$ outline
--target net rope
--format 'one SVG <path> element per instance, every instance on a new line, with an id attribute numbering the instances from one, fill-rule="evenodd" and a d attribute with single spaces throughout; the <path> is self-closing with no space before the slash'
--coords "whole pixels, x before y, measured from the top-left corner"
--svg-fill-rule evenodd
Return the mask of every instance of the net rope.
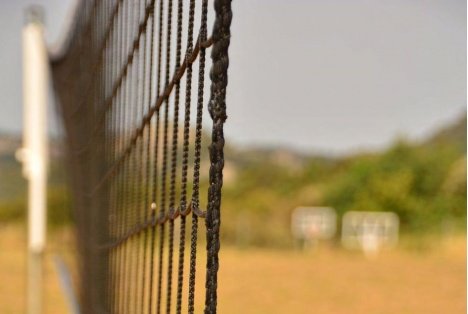
<path id="1" fill-rule="evenodd" d="M 63 122 L 77 243 L 80 310 L 84 313 L 193 313 L 202 309 L 207 313 L 216 313 L 220 217 L 224 139 L 223 128 L 226 118 L 226 95 L 231 16 L 231 0 L 87 0 L 79 3 L 71 29 L 60 53 L 50 55 L 53 85 L 58 110 Z M 201 253 L 206 260 L 206 265 L 197 263 Z M 205 73 L 207 65 L 211 67 L 209 79 Z M 206 52 L 211 53 L 211 64 L 206 59 Z M 211 120 L 210 128 L 202 123 Z M 204 119 L 205 111 L 211 119 Z M 205 220 L 204 228 L 198 221 Z"/>

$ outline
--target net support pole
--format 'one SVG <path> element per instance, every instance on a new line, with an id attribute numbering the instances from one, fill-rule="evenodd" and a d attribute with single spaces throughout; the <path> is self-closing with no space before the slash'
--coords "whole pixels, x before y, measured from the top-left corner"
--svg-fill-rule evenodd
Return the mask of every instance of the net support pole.
<path id="1" fill-rule="evenodd" d="M 46 237 L 46 195 L 47 173 L 47 105 L 48 68 L 47 53 L 43 32 L 43 15 L 40 7 L 35 6 L 27 9 L 22 33 L 23 47 L 23 103 L 24 107 L 23 146 L 20 156 L 23 163 L 23 173 L 28 182 L 28 248 L 27 301 L 27 314 L 39 314 L 43 312 L 43 267 L 42 263 Z"/>

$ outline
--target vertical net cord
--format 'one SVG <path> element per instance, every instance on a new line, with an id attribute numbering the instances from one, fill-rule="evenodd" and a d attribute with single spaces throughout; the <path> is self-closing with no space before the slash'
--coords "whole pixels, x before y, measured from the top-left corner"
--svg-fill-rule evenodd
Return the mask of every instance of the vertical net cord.
<path id="1" fill-rule="evenodd" d="M 106 77 L 104 87 L 104 97 L 106 97 L 108 88 L 108 83 L 111 79 L 115 67 L 116 57 L 118 53 L 115 49 L 118 36 L 114 31 L 109 40 L 110 42 L 107 52 L 103 52 L 109 55 L 109 61 L 106 67 Z M 112 184 L 111 194 L 112 202 L 110 205 L 110 214 L 109 218 L 110 228 L 110 238 L 112 239 L 116 238 L 116 227 L 117 223 L 116 216 L 117 214 L 116 209 L 118 205 L 117 201 L 118 197 L 118 189 L 119 177 L 118 175 Z M 116 263 L 115 250 L 109 249 L 109 278 L 108 291 L 109 289 L 108 298 L 108 306 L 109 312 L 112 312 L 115 298 L 115 293 L 111 293 L 116 281 L 116 274 L 115 269 Z M 111 114 L 111 129 L 109 139 L 111 143 L 110 148 L 110 153 L 109 166 L 113 163 L 116 157 L 117 121 L 118 116 L 114 101 L 113 103 Z M 113 19 L 111 23 L 114 23 Z"/>
<path id="2" fill-rule="evenodd" d="M 83 279 L 87 277 L 88 273 L 87 264 L 85 259 L 87 258 L 87 238 L 85 230 L 85 226 L 82 224 L 80 229 L 81 233 L 81 237 L 83 238 L 82 245 L 81 250 L 82 248 L 82 258 L 80 262 L 82 267 L 81 271 L 83 274 L 80 284 L 83 288 L 84 282 L 83 284 Z M 84 309 L 86 306 L 86 296 L 85 292 L 81 288 L 81 302 Z M 78 188 L 80 194 L 85 195 L 86 193 L 80 180 L 78 178 Z M 82 221 L 86 221 L 86 212 L 80 210 L 82 213 L 82 217 L 80 217 Z M 84 207 L 85 199 L 82 199 L 79 205 L 80 209 Z M 72 97 L 75 98 L 76 96 L 76 88 L 74 89 Z M 82 23 L 83 16 L 81 15 L 78 23 Z M 81 78 L 80 76 L 76 85 L 80 85 Z M 78 168 L 84 167 L 81 164 L 76 166 Z M 77 45 L 81 45 L 81 42 L 78 42 Z"/>
<path id="3" fill-rule="evenodd" d="M 145 137 L 143 133 L 138 142 L 139 145 L 137 161 L 138 167 L 138 178 L 136 184 L 137 201 L 135 205 L 137 206 L 136 211 L 136 220 L 134 224 L 145 220 L 145 211 L 146 203 L 140 189 L 140 183 L 143 187 L 147 185 L 145 174 L 144 152 L 145 144 Z M 139 65 L 138 69 L 139 73 L 139 84 L 140 92 L 138 93 L 139 99 L 140 114 L 137 120 L 137 125 L 144 115 L 145 110 L 146 80 L 146 61 L 147 29 L 146 27 L 142 30 L 143 34 L 140 36 Z M 134 249 L 136 258 L 135 260 L 133 285 L 132 289 L 133 303 L 132 313 L 136 313 L 138 308 L 138 297 L 141 293 L 140 288 L 141 273 L 140 268 L 144 267 L 140 264 L 144 259 L 140 256 L 142 253 L 141 239 L 142 240 L 143 233 L 139 233 L 134 238 L 136 248 Z M 139 24 L 141 24 L 146 10 L 146 0 L 142 0 L 139 4 Z"/>
<path id="4" fill-rule="evenodd" d="M 111 157 L 112 151 L 111 147 L 112 143 L 112 112 L 107 117 L 103 133 L 103 163 L 102 167 L 104 171 L 111 162 Z M 105 254 L 105 279 L 102 286 L 105 290 L 103 291 L 104 299 L 101 310 L 104 312 L 109 312 L 109 299 L 110 293 L 109 284 L 110 280 L 111 258 L 109 250 L 101 252 Z M 107 222 L 107 227 L 105 231 L 105 240 L 109 239 L 111 235 L 111 228 L 112 224 L 109 224 L 109 219 L 112 214 L 114 185 L 110 183 L 107 192 L 109 198 L 101 197 L 100 206 L 107 206 L 108 208 L 107 217 L 103 217 L 103 221 Z M 105 88 L 104 84 L 107 80 L 108 66 L 109 59 L 105 52 L 109 46 L 105 45 L 102 65 L 102 69 L 99 74 L 98 95 L 98 99 L 97 103 L 101 103 L 105 96 Z M 97 9 L 97 21 L 95 45 L 99 46 L 102 30 L 105 24 L 106 1 L 101 2 L 99 7 L 96 0 Z M 95 113 L 99 115 L 99 107 L 95 107 Z"/>
<path id="5" fill-rule="evenodd" d="M 106 169 L 112 162 L 112 158 L 113 120 L 114 111 L 112 110 L 108 115 L 105 129 L 108 131 L 105 137 L 106 142 L 105 145 L 106 152 L 105 165 Z M 111 299 L 111 288 L 110 284 L 112 279 L 112 257 L 109 249 L 107 252 L 107 272 L 105 298 L 105 311 L 108 312 L 110 307 Z M 109 46 L 105 45 L 103 53 L 103 70 L 101 75 L 103 76 L 100 83 L 100 101 L 105 98 L 105 84 L 108 80 L 109 68 L 109 59 L 107 53 Z M 115 190 L 115 182 L 112 182 L 109 187 L 109 216 L 106 218 L 109 224 L 106 237 L 111 238 L 113 234 L 113 223 L 112 218 L 114 214 L 113 210 L 115 205 L 115 200 L 114 196 Z M 98 36 L 100 38 L 103 27 L 105 24 L 105 17 L 107 10 L 107 1 L 101 2 L 101 8 L 99 18 L 98 27 L 99 31 Z M 97 112 L 99 112 L 99 108 L 97 108 Z"/>
<path id="6" fill-rule="evenodd" d="M 199 199 L 200 169 L 201 151 L 202 129 L 203 99 L 205 68 L 205 48 L 200 48 L 199 63 L 198 87 L 197 104 L 196 128 L 195 141 L 194 172 L 193 178 L 192 207 L 198 209 L 200 208 Z M 198 232 L 198 217 L 193 210 L 192 215 L 192 225 L 191 240 L 190 259 L 189 282 L 188 311 L 190 313 L 194 313 L 195 293 L 196 265 L 197 234 Z M 207 10 L 208 2 L 207 0 L 203 0 L 202 6 L 201 23 L 201 31 L 200 33 L 202 41 L 206 40 L 207 26 Z"/>
<path id="7" fill-rule="evenodd" d="M 140 49 L 136 50 L 132 61 L 132 65 L 134 69 L 134 77 L 132 87 L 134 91 L 129 103 L 130 107 L 135 106 L 132 110 L 134 117 L 131 128 L 133 130 L 138 127 L 139 118 L 139 99 L 140 93 L 138 92 L 140 81 L 140 69 L 142 46 L 138 45 Z M 140 183 L 138 174 L 141 172 L 137 169 L 139 148 L 141 141 L 141 137 L 139 137 L 135 143 L 135 148 L 133 152 L 131 160 L 132 164 L 132 176 L 133 180 L 131 186 L 131 194 L 132 198 L 130 206 L 133 210 L 129 210 L 129 214 L 132 219 L 130 221 L 127 228 L 128 231 L 136 222 L 138 213 L 137 202 L 137 187 Z M 131 313 L 132 298 L 134 289 L 136 268 L 136 255 L 137 249 L 134 248 L 138 237 L 132 237 L 127 242 L 127 246 L 130 251 L 129 260 L 130 258 L 129 268 L 127 300 L 125 313 Z M 133 3 L 133 9 L 136 17 L 133 25 L 136 26 L 140 23 L 141 17 L 141 0 L 138 0 Z M 138 42 L 140 43 L 143 36 L 138 36 Z M 136 31 L 138 34 L 138 30 L 136 27 Z"/>
<path id="8" fill-rule="evenodd" d="M 133 23 L 135 28 L 135 32 L 139 34 L 137 38 L 138 49 L 134 49 L 135 53 L 132 59 L 132 66 L 134 69 L 134 77 L 132 87 L 133 90 L 129 105 L 132 111 L 134 119 L 132 120 L 131 129 L 132 131 L 138 127 L 138 124 L 143 114 L 139 109 L 143 109 L 140 104 L 141 98 L 141 93 L 142 81 L 141 76 L 143 72 L 141 66 L 145 43 L 144 38 L 145 28 L 139 30 L 137 26 L 141 24 L 142 14 L 141 6 L 144 1 L 138 0 L 133 3 L 133 9 L 135 18 Z M 138 194 L 141 181 L 141 164 L 139 159 L 142 145 L 143 138 L 139 137 L 136 141 L 131 160 L 132 165 L 131 170 L 132 177 L 131 192 L 131 200 L 129 214 L 130 219 L 127 228 L 127 233 L 139 220 L 139 214 L 140 206 L 138 206 L 140 198 Z M 134 302 L 135 288 L 137 282 L 138 266 L 138 236 L 129 238 L 127 242 L 128 249 L 130 250 L 129 259 L 130 260 L 129 267 L 127 300 L 125 313 L 132 313 L 132 303 Z"/>
<path id="9" fill-rule="evenodd" d="M 181 183 L 180 215 L 181 213 L 180 230 L 179 255 L 178 276 L 176 304 L 176 313 L 180 314 L 182 310 L 182 302 L 183 280 L 184 271 L 185 237 L 186 230 L 187 184 L 188 163 L 189 145 L 191 94 L 192 72 L 192 64 L 190 63 L 187 68 L 186 81 L 185 108 L 184 123 L 183 146 L 182 166 Z M 195 6 L 195 0 L 191 0 L 189 10 L 188 30 L 187 47 L 187 53 L 191 55 L 193 48 L 193 35 Z"/>
<path id="10" fill-rule="evenodd" d="M 178 130 L 180 90 L 180 82 L 178 81 L 175 86 L 175 93 L 173 117 L 172 146 L 171 161 L 170 186 L 169 207 L 169 233 L 168 256 L 167 283 L 166 308 L 166 313 L 170 314 L 171 310 L 172 283 L 173 267 L 174 235 L 174 220 L 177 216 L 175 206 L 176 190 L 176 174 L 178 145 Z M 182 0 L 178 0 L 177 15 L 177 35 L 175 67 L 176 71 L 180 68 L 181 49 L 182 23 L 183 4 Z"/>
<path id="11" fill-rule="evenodd" d="M 117 206 L 116 209 L 116 238 L 120 237 L 122 233 L 122 217 L 124 198 L 124 169 L 117 174 L 119 179 L 118 184 Z M 122 87 L 119 91 L 115 100 L 117 109 L 117 130 L 116 134 L 117 140 L 116 147 L 116 155 L 118 156 L 122 148 L 122 130 L 124 126 L 124 117 L 122 100 L 124 96 L 124 90 Z M 116 296 L 112 305 L 111 312 L 118 312 L 119 299 L 121 295 L 123 248 L 118 246 L 115 253 L 116 257 L 116 279 L 115 286 L 117 287 L 116 292 Z M 119 26 L 118 37 L 118 51 L 114 72 L 116 73 L 121 63 L 124 47 L 125 29 L 122 25 L 124 24 L 126 16 L 126 11 L 124 6 L 122 5 L 120 17 L 117 22 Z"/>
<path id="12" fill-rule="evenodd" d="M 146 162 L 145 171 L 146 169 L 145 180 L 146 188 L 144 189 L 145 193 L 144 210 L 144 220 L 147 221 L 151 214 L 149 210 L 151 207 L 152 200 L 150 200 L 152 190 L 154 187 L 151 183 L 151 145 L 152 123 L 150 122 L 147 127 L 146 152 Z M 153 60 L 154 38 L 154 14 L 155 0 L 149 0 L 151 4 L 150 12 L 149 53 L 149 71 L 146 72 L 146 66 L 145 69 L 145 80 L 148 73 L 149 75 L 148 82 L 148 86 L 144 85 L 148 90 L 148 99 L 147 110 L 151 109 L 152 95 L 153 88 L 152 87 Z M 142 274 L 141 290 L 140 303 L 141 307 L 138 313 L 144 313 L 146 284 L 147 272 L 146 266 L 147 262 L 147 254 L 148 236 L 149 230 L 145 229 L 143 237 L 143 251 Z M 145 59 L 145 65 L 146 63 L 146 57 Z"/>
<path id="13" fill-rule="evenodd" d="M 129 98 L 128 95 L 130 93 L 129 89 L 131 72 L 126 72 L 122 80 L 123 80 L 122 94 L 120 103 L 122 118 L 122 126 L 120 131 L 121 150 L 122 152 L 126 144 L 128 123 L 127 121 L 132 118 L 127 111 L 129 107 L 124 105 L 128 103 Z M 125 302 L 126 289 L 127 271 L 127 244 L 120 247 L 120 258 L 119 283 L 118 291 L 119 295 L 116 312 L 123 313 Z M 128 215 L 127 207 L 128 209 L 128 193 L 125 193 L 128 189 L 129 180 L 128 175 L 128 169 L 129 159 L 127 159 L 122 166 L 122 200 L 120 217 L 120 228 L 119 237 L 123 236 L 125 232 L 126 223 Z M 124 22 L 122 24 L 125 31 L 122 40 L 122 64 L 124 61 L 125 53 L 128 49 L 129 35 L 129 29 L 125 26 L 131 22 L 129 6 L 128 4 L 123 7 Z"/>
<path id="14" fill-rule="evenodd" d="M 91 295 L 89 299 L 93 310 L 99 310 L 104 308 L 102 301 L 102 297 L 104 293 L 105 281 L 106 273 L 101 271 L 103 266 L 102 263 L 96 263 L 96 261 L 105 261 L 106 255 L 104 251 L 94 252 L 94 244 L 91 248 L 94 254 L 92 254 L 93 265 L 92 274 L 97 278 L 95 287 L 94 285 L 90 291 Z M 91 182 L 97 182 L 103 167 L 102 159 L 104 152 L 104 138 L 105 128 L 101 128 L 96 135 L 99 145 L 93 148 L 90 152 L 89 165 Z M 105 241 L 105 236 L 106 232 L 104 228 L 100 229 L 99 227 L 101 219 L 106 216 L 104 210 L 97 210 L 103 205 L 102 201 L 107 198 L 107 189 L 97 197 L 90 200 L 92 210 L 91 217 L 91 232 L 95 239 Z M 90 27 L 86 27 L 89 32 L 89 60 L 93 60 L 97 44 L 97 37 L 98 27 L 95 27 L 98 19 L 97 1 L 91 4 L 90 14 L 87 23 Z M 91 127 L 95 125 L 96 109 L 94 105 L 100 102 L 99 95 L 100 75 L 87 78 L 93 82 L 93 84 L 90 94 L 90 103 L 93 107 L 89 111 Z M 91 65 L 87 61 L 87 66 Z"/>
<path id="15" fill-rule="evenodd" d="M 131 121 L 131 117 L 128 111 L 129 106 L 124 106 L 128 103 L 130 91 L 131 75 L 131 70 L 125 74 L 123 79 L 121 105 L 122 109 L 122 125 L 121 134 L 122 150 L 126 146 L 126 142 L 128 126 L 128 121 Z M 119 238 L 125 234 L 128 215 L 128 200 L 129 196 L 128 189 L 130 183 L 129 180 L 129 163 L 130 159 L 129 158 L 124 161 L 122 168 L 122 197 L 120 233 Z M 118 299 L 119 303 L 117 309 L 117 313 L 123 313 L 125 304 L 127 273 L 127 245 L 125 244 L 121 246 L 121 264 L 119 273 L 120 277 L 119 297 Z M 129 31 L 127 27 L 123 24 L 124 29 L 126 29 L 125 35 L 123 39 L 123 51 L 126 52 L 128 48 L 129 34 L 128 36 Z M 131 15 L 128 3 L 122 8 L 125 13 L 126 22 L 127 24 L 131 23 Z M 124 58 L 125 54 L 124 52 L 121 57 Z"/>
<path id="16" fill-rule="evenodd" d="M 217 303 L 217 275 L 219 266 L 218 253 L 220 248 L 219 235 L 220 221 L 221 191 L 223 181 L 224 153 L 224 138 L 223 125 L 227 118 L 226 111 L 226 102 L 227 72 L 229 64 L 228 51 L 230 40 L 230 26 L 232 18 L 231 5 L 231 0 L 215 0 L 215 6 L 216 18 L 213 30 L 213 47 L 211 53 L 213 64 L 210 75 L 212 81 L 209 105 L 208 106 L 209 112 L 213 121 L 212 134 L 212 142 L 209 150 L 211 166 L 209 176 L 208 205 L 205 223 L 207 228 L 207 266 L 206 287 L 205 310 L 205 314 L 212 314 L 216 313 Z"/>
<path id="17" fill-rule="evenodd" d="M 104 128 L 105 132 L 103 141 L 104 145 L 104 170 L 111 162 L 111 155 L 112 151 L 110 147 L 112 144 L 111 140 L 112 126 L 112 112 L 110 112 L 106 119 Z M 107 46 L 105 46 L 104 51 L 102 70 L 99 74 L 99 97 L 98 104 L 105 98 L 105 93 L 104 82 L 106 82 L 108 67 L 108 59 L 106 54 Z M 104 285 L 105 290 L 104 293 L 104 307 L 103 311 L 108 312 L 109 306 L 109 297 L 110 295 L 109 282 L 111 274 L 109 270 L 111 269 L 111 258 L 109 250 L 105 251 L 107 257 L 106 262 L 106 277 Z M 101 35 L 102 28 L 105 23 L 106 1 L 103 1 L 98 8 L 97 27 L 96 46 L 99 46 L 99 42 Z M 107 240 L 111 235 L 111 225 L 109 221 L 112 214 L 113 200 L 113 184 L 110 182 L 108 189 L 108 216 L 105 218 L 107 223 L 106 234 Z M 99 113 L 99 106 L 95 110 L 98 115 Z M 101 204 L 105 201 L 104 199 Z"/>
<path id="18" fill-rule="evenodd" d="M 103 193 L 94 199 L 89 199 L 89 206 L 93 209 L 90 214 L 91 221 L 90 226 L 90 240 L 88 248 L 93 253 L 90 257 L 91 262 L 90 275 L 96 277 L 96 284 L 93 288 L 89 290 L 90 295 L 87 299 L 89 302 L 87 306 L 93 310 L 105 307 L 101 300 L 104 294 L 105 280 L 106 273 L 102 271 L 102 263 L 96 263 L 97 260 L 101 261 L 105 261 L 106 252 L 94 252 L 93 239 L 105 240 L 106 231 L 99 228 L 103 217 L 106 217 L 105 212 L 96 210 L 104 203 L 101 202 L 107 198 L 107 192 L 103 190 Z M 91 182 L 96 182 L 99 178 L 103 166 L 104 142 L 104 136 L 105 130 L 103 127 L 96 135 L 97 140 L 100 145 L 89 151 L 88 168 Z M 86 27 L 86 31 L 88 35 L 88 60 L 86 63 L 89 67 L 89 61 L 93 59 L 95 49 L 97 45 L 97 32 L 99 28 L 95 27 L 98 19 L 97 2 L 90 3 L 90 11 L 88 19 L 86 23 L 92 27 Z M 87 96 L 89 96 L 88 111 L 89 125 L 93 126 L 95 122 L 96 111 L 95 104 L 99 102 L 99 95 L 100 75 L 91 77 L 87 76 L 87 80 L 93 82 L 92 88 Z"/>
<path id="19" fill-rule="evenodd" d="M 86 225 L 82 225 L 82 233 L 84 238 L 83 249 L 84 253 L 83 262 L 83 269 L 84 277 L 82 280 L 89 277 L 89 263 L 87 260 L 89 257 L 88 250 L 89 244 L 89 240 L 88 236 L 89 232 Z M 85 309 L 90 306 L 85 300 L 89 299 L 87 295 L 88 291 L 82 291 L 83 297 L 83 306 Z M 80 189 L 84 196 L 86 194 L 86 187 L 81 182 Z M 77 82 L 77 86 L 82 86 L 83 77 L 79 75 L 79 82 Z M 88 213 L 84 212 L 83 218 L 85 221 L 88 220 Z M 88 199 L 84 199 L 82 206 L 88 206 Z M 84 14 L 80 16 L 81 18 L 80 24 L 83 24 Z M 87 167 L 84 162 L 82 166 L 84 172 Z M 81 40 L 79 43 L 80 47 L 84 45 Z M 85 282 L 81 282 L 82 287 Z M 74 92 L 77 93 L 77 91 Z"/>
<path id="20" fill-rule="evenodd" d="M 158 156 L 159 150 L 159 141 L 160 119 L 160 111 L 156 110 L 155 135 L 155 150 L 154 148 L 153 185 L 152 201 L 151 207 L 153 220 L 157 221 L 157 199 L 159 190 L 158 187 L 158 164 L 159 160 Z M 163 22 L 164 0 L 160 0 L 159 12 L 158 41 L 158 55 L 157 66 L 156 89 L 156 94 L 158 98 L 160 96 L 161 86 L 160 77 L 161 79 L 162 41 L 163 34 L 162 30 Z M 156 223 L 152 226 L 151 237 L 150 260 L 149 289 L 148 312 L 149 314 L 153 313 L 153 301 L 154 279 L 154 255 L 155 247 L 156 227 Z M 160 278 L 161 273 L 157 272 Z"/>
<path id="21" fill-rule="evenodd" d="M 163 104 L 165 104 L 164 111 L 163 140 L 163 147 L 161 179 L 161 203 L 160 216 L 161 218 L 165 217 L 166 209 L 166 200 L 167 170 L 168 138 L 168 119 L 170 100 L 168 97 Z M 163 276 L 163 259 L 165 235 L 165 224 L 161 224 L 160 231 L 160 245 L 159 250 L 158 273 L 157 307 L 156 309 L 158 314 L 161 313 L 162 290 Z M 172 12 L 172 0 L 168 0 L 167 13 L 166 46 L 165 73 L 165 86 L 167 86 L 169 82 L 170 69 L 171 45 Z"/>
<path id="22" fill-rule="evenodd" d="M 93 162 L 96 151 L 94 148 L 93 150 L 89 151 L 88 154 L 86 170 L 89 177 L 92 182 L 95 180 L 95 175 L 93 170 L 94 166 Z M 95 84 L 93 84 L 93 87 L 89 94 L 90 100 L 88 104 L 87 114 L 88 121 L 86 123 L 89 125 L 93 125 L 93 114 L 91 104 L 93 103 L 95 94 Z M 91 28 L 87 33 L 90 39 L 84 42 L 88 50 L 87 54 L 89 57 L 92 50 L 92 36 L 93 34 Z M 90 291 L 90 301 L 89 306 L 92 308 L 94 304 L 93 291 Z M 94 208 L 95 204 L 95 199 L 88 199 L 88 203 L 91 208 Z M 89 228 L 90 234 L 95 232 L 94 228 L 94 224 L 89 224 Z M 89 240 L 88 249 L 90 253 L 92 251 L 91 242 L 91 236 L 89 236 L 90 242 Z M 90 274 L 95 274 L 95 269 L 91 265 L 90 270 Z M 90 219 L 95 218 L 94 213 L 89 213 Z M 89 19 L 93 19 L 93 15 L 91 11 Z M 94 259 L 90 255 L 90 260 Z M 93 78 L 93 83 L 96 81 Z"/>
<path id="23" fill-rule="evenodd" d="M 115 38 L 115 56 L 112 61 L 112 66 L 109 80 L 108 80 L 106 97 L 109 92 L 112 79 L 117 74 L 121 59 L 123 47 L 123 30 L 122 23 L 123 19 L 123 9 L 120 9 L 122 6 L 120 0 L 117 5 L 116 11 L 117 13 L 111 17 L 116 17 L 113 21 L 117 26 L 117 31 L 112 33 L 112 37 Z M 114 151 L 112 164 L 115 162 L 121 149 L 120 140 L 120 134 L 122 127 L 122 110 L 121 106 L 122 92 L 120 91 L 113 100 L 115 109 L 114 125 L 115 124 L 113 135 L 114 139 L 113 150 Z M 120 235 L 120 213 L 122 210 L 123 195 L 122 191 L 123 183 L 123 174 L 121 171 L 117 176 L 116 184 L 115 182 L 116 198 L 114 213 L 114 219 L 115 225 L 113 228 L 113 237 L 118 238 Z M 119 270 L 121 265 L 121 247 L 112 249 L 113 261 L 113 271 L 111 284 L 113 289 L 120 287 L 120 280 L 121 274 L 116 270 Z M 116 303 L 120 294 L 120 290 L 116 289 L 111 301 L 110 307 L 110 312 L 113 313 L 117 311 L 116 307 Z M 119 15 L 117 10 L 120 10 L 122 14 Z"/>
<path id="24" fill-rule="evenodd" d="M 111 81 L 117 71 L 119 65 L 122 48 L 123 29 L 121 28 L 123 14 L 115 14 L 115 19 L 111 22 L 115 23 L 117 30 L 112 32 L 111 36 L 115 41 L 114 45 L 115 57 L 113 57 L 109 80 L 106 85 L 106 97 L 109 92 Z M 114 115 L 113 154 L 113 162 L 117 159 L 120 146 L 119 136 L 122 125 L 121 104 L 121 95 L 120 91 L 113 101 L 115 114 Z M 115 192 L 116 194 L 113 218 L 114 224 L 112 238 L 118 238 L 120 234 L 120 214 L 122 202 L 122 171 L 117 176 L 115 184 Z M 120 273 L 116 270 L 120 269 L 121 262 L 120 259 L 121 248 L 115 248 L 110 252 L 113 256 L 112 261 L 113 267 L 111 281 L 111 285 L 114 287 L 119 287 L 120 281 Z M 120 292 L 116 289 L 115 293 L 113 294 L 109 308 L 110 312 L 112 313 L 116 312 L 116 303 Z M 118 9 L 122 8 L 118 5 Z"/>
<path id="25" fill-rule="evenodd" d="M 137 213 L 136 202 L 137 197 L 136 192 L 136 185 L 140 183 L 138 181 L 137 156 L 139 149 L 140 138 L 138 138 L 135 144 L 135 148 L 129 157 L 130 169 L 130 180 L 129 193 L 128 218 L 126 228 L 127 232 L 135 223 Z M 137 49 L 131 63 L 132 76 L 131 79 L 131 91 L 130 98 L 127 105 L 131 113 L 130 130 L 134 130 L 137 126 L 139 118 L 138 106 L 139 100 L 139 94 L 137 91 L 139 87 L 140 57 L 141 49 Z M 135 265 L 135 255 L 136 251 L 133 247 L 135 244 L 136 237 L 132 237 L 127 241 L 125 245 L 127 248 L 127 268 L 126 289 L 124 313 L 131 313 L 131 306 L 135 277 L 134 279 Z M 140 18 L 140 0 L 137 0 L 131 3 L 133 12 L 132 31 L 135 24 L 139 24 Z M 138 36 L 138 41 L 140 41 L 142 37 Z"/>

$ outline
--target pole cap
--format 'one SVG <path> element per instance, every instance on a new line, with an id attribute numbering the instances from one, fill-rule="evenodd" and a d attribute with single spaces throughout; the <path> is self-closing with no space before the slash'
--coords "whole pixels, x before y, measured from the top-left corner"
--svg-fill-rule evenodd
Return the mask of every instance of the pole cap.
<path id="1" fill-rule="evenodd" d="M 29 5 L 25 10 L 25 24 L 34 23 L 40 24 L 44 24 L 45 16 L 43 7 L 39 5 Z"/>

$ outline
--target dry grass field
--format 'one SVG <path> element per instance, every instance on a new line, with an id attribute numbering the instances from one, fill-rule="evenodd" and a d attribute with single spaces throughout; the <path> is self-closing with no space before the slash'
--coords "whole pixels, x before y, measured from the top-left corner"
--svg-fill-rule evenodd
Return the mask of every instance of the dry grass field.
<path id="1" fill-rule="evenodd" d="M 255 249 L 240 250 L 232 248 L 223 248 L 221 256 L 222 262 L 219 276 L 219 314 L 240 313 L 244 314 L 257 313 L 390 313 L 413 314 L 466 313 L 466 239 L 460 236 L 448 241 L 442 241 L 437 248 L 417 252 L 405 249 L 395 250 L 383 253 L 373 260 L 366 259 L 361 254 L 351 253 L 338 249 L 322 249 L 312 253 Z M 25 313 L 25 232 L 23 227 L 15 226 L 2 226 L 0 232 L 0 313 Z M 56 248 L 53 243 L 46 256 L 46 282 L 45 293 L 46 313 L 67 313 L 67 307 L 60 288 L 57 274 L 52 262 L 52 253 Z M 199 293 L 196 301 L 201 305 L 203 296 Z M 57 234 L 56 238 L 63 238 L 67 234 Z M 204 286 L 200 277 L 199 287 Z M 199 264 L 203 265 L 204 261 L 200 260 Z"/>

